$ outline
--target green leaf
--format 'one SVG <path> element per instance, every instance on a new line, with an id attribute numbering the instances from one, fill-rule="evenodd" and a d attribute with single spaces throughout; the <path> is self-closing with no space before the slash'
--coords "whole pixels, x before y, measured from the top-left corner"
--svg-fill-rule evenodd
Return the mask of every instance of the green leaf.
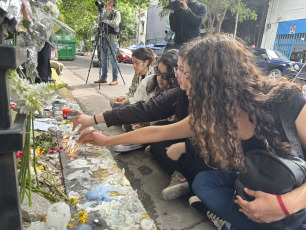
<path id="1" fill-rule="evenodd" d="M 28 30 L 29 30 L 30 23 L 31 22 L 25 19 L 22 21 L 22 25 Z"/>

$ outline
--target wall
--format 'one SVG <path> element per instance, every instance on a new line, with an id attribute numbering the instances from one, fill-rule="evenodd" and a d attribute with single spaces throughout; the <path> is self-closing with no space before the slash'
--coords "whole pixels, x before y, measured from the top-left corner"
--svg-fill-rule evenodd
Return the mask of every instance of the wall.
<path id="1" fill-rule="evenodd" d="M 161 19 L 159 15 L 159 14 L 162 10 L 162 7 L 161 7 L 150 5 L 150 6 L 147 12 L 147 20 L 146 39 L 146 44 L 154 43 L 158 42 L 163 41 L 163 40 L 165 36 L 165 30 L 169 29 L 168 28 L 167 25 L 167 17 L 165 17 Z"/>
<path id="2" fill-rule="evenodd" d="M 139 44 L 146 45 L 146 35 L 147 19 L 147 10 L 141 10 L 140 12 L 140 16 L 139 33 Z M 137 19 L 139 20 L 139 18 Z M 137 22 L 139 23 L 139 21 Z"/>
<path id="3" fill-rule="evenodd" d="M 261 45 L 262 48 L 273 49 L 274 44 L 277 31 L 278 27 L 278 23 L 288 21 L 292 21 L 306 18 L 306 0 L 296 0 L 292 1 L 288 0 L 270 0 L 268 12 L 265 25 L 264 33 Z"/>

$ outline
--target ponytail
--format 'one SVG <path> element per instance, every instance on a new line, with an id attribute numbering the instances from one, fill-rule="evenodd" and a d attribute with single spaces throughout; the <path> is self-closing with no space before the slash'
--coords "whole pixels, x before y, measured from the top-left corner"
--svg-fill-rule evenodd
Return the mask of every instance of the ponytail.
<path id="1" fill-rule="evenodd" d="M 155 62 L 155 56 L 154 51 L 150 48 L 146 47 L 146 48 L 149 53 L 151 57 L 151 61 L 149 61 L 149 65 L 154 66 Z"/>

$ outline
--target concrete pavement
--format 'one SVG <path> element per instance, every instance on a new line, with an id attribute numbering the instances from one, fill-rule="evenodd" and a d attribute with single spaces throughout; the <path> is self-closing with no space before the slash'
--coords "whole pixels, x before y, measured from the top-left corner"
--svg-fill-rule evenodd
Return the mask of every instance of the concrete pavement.
<path id="1" fill-rule="evenodd" d="M 162 189 L 168 186 L 170 180 L 170 176 L 166 174 L 152 157 L 146 155 L 142 149 L 122 154 L 118 154 L 113 151 L 112 145 L 109 149 L 113 155 L 117 163 L 120 168 L 125 168 L 126 176 L 135 190 L 137 189 L 139 197 L 151 218 L 155 220 L 156 226 L 161 230 L 212 230 L 216 228 L 201 215 L 201 214 L 189 207 L 188 200 L 188 195 L 172 201 L 166 201 L 162 200 L 161 193 Z M 75 61 L 62 61 L 64 68 L 63 73 L 60 77 L 63 82 L 68 84 L 68 89 L 74 98 L 77 101 L 84 112 L 91 115 L 100 113 L 110 109 L 109 100 L 114 97 L 124 95 L 131 83 L 134 72 L 131 64 L 126 64 L 120 63 L 119 66 L 126 84 L 125 86 L 120 76 L 118 77 L 119 84 L 115 86 L 111 86 L 102 83 L 99 91 L 98 84 L 94 84 L 93 81 L 98 79 L 99 68 L 91 68 L 90 74 L 88 80 L 88 84 L 85 84 L 88 73 L 90 58 L 78 56 Z M 108 135 L 115 135 L 123 132 L 120 126 L 107 128 L 105 124 L 100 124 L 95 127 Z M 111 68 L 109 74 L 108 81 L 111 82 Z"/>

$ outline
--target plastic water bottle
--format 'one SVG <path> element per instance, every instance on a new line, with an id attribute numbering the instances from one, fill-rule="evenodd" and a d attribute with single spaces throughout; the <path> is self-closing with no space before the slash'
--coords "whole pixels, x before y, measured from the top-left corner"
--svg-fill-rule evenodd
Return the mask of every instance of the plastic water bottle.
<path id="1" fill-rule="evenodd" d="M 67 225 L 71 218 L 70 208 L 69 207 L 66 203 L 62 202 L 57 203 L 53 204 L 48 208 L 47 214 L 46 225 L 46 230 L 65 230 L 67 229 Z"/>

